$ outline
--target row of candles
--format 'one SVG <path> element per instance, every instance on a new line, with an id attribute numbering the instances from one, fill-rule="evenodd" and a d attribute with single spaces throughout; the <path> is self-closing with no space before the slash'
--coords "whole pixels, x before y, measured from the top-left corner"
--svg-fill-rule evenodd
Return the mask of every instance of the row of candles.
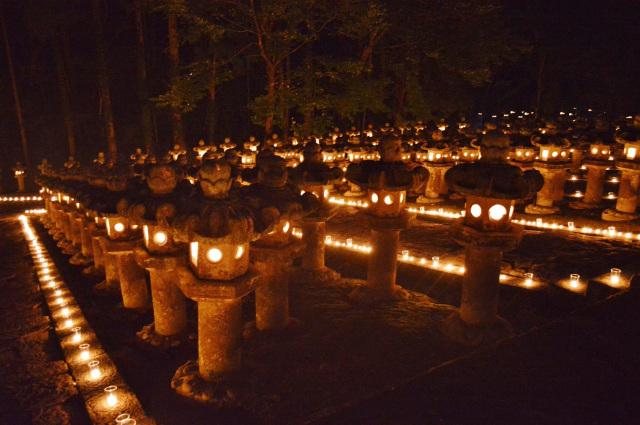
<path id="1" fill-rule="evenodd" d="M 588 234 L 592 234 L 619 238 L 623 240 L 640 240 L 640 233 L 624 232 L 617 230 L 615 226 L 600 227 L 584 226 L 576 226 L 574 221 L 569 221 L 565 224 L 547 221 L 539 217 L 534 220 L 528 220 L 524 218 L 519 219 L 513 218 L 513 223 L 519 224 L 530 227 L 553 230 L 563 230 Z M 456 219 L 464 216 L 466 211 L 449 211 L 441 207 L 437 208 L 427 208 L 423 206 L 407 206 L 407 211 L 418 215 L 431 216 L 435 216 L 447 219 Z M 342 206 L 350 206 L 360 208 L 368 208 L 368 203 L 362 200 L 345 198 L 337 196 L 332 196 L 329 200 L 330 203 Z"/>
<path id="2" fill-rule="evenodd" d="M 44 199 L 40 196 L 34 195 L 32 196 L 6 196 L 0 197 L 0 202 L 24 202 L 37 201 L 41 201 Z"/>
<path id="3" fill-rule="evenodd" d="M 77 368 L 75 373 L 77 382 L 80 387 L 91 387 L 91 381 L 99 381 L 103 376 L 104 368 L 115 369 L 112 365 L 102 365 L 94 358 L 106 355 L 98 345 L 93 347 L 85 341 L 97 340 L 70 292 L 60 277 L 53 262 L 49 257 L 47 251 L 38 239 L 30 225 L 26 216 L 22 215 L 20 219 L 25 236 L 28 242 L 32 256 L 35 262 L 42 291 L 47 299 L 48 305 L 56 324 L 57 331 L 60 336 L 69 335 L 71 349 L 65 351 L 70 367 L 77 363 L 77 358 L 82 362 L 88 362 L 84 365 L 87 369 Z M 109 385 L 103 388 L 104 398 L 101 408 L 103 415 L 112 418 L 119 404 L 119 398 L 128 395 L 127 391 L 120 389 L 115 385 Z M 128 413 L 120 413 L 115 418 L 117 425 L 136 425 L 136 420 Z M 114 376 L 118 373 L 110 370 L 108 374 Z M 88 371 L 89 379 L 85 379 Z"/>
<path id="4" fill-rule="evenodd" d="M 399 261 L 415 265 L 421 267 L 459 275 L 465 274 L 465 267 L 451 262 L 443 263 L 439 256 L 433 256 L 429 259 L 412 255 L 410 251 L 405 249 L 398 254 Z M 353 238 L 347 238 L 343 241 L 331 235 L 325 235 L 325 242 L 326 245 L 363 253 L 368 255 L 372 250 L 372 246 L 361 243 L 354 243 Z M 544 285 L 540 282 L 533 279 L 535 274 L 528 272 L 523 274 L 523 278 L 516 277 L 505 274 L 500 274 L 500 282 L 504 284 L 509 284 L 531 289 Z M 609 284 L 614 287 L 619 287 L 624 286 L 620 268 L 611 268 L 608 276 L 603 279 L 605 283 Z M 570 274 L 568 284 L 569 290 L 579 291 L 585 287 L 581 284 L 580 274 Z M 292 234 L 299 238 L 303 237 L 300 229 L 294 228 Z"/>

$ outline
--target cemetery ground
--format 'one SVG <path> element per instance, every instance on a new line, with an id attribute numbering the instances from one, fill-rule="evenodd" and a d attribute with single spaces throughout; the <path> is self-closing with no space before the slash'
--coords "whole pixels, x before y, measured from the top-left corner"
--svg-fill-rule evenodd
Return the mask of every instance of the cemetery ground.
<path id="1" fill-rule="evenodd" d="M 522 245 L 503 256 L 503 272 L 517 279 L 530 271 L 545 285 L 535 290 L 501 284 L 499 313 L 513 325 L 516 336 L 477 350 L 451 342 L 441 335 L 438 324 L 459 306 L 461 276 L 399 262 L 397 282 L 412 293 L 410 300 L 367 307 L 349 301 L 348 295 L 366 276 L 367 255 L 328 246 L 325 263 L 342 274 L 343 279 L 318 286 L 292 280 L 290 286 L 290 324 L 285 330 L 264 332 L 255 330 L 252 296 L 246 297 L 243 308 L 245 322 L 242 369 L 219 384 L 228 390 L 224 408 L 199 404 L 176 395 L 169 385 L 177 368 L 197 355 L 195 304 L 189 304 L 190 338 L 184 345 L 162 352 L 141 345 L 134 334 L 152 321 L 152 313 L 125 311 L 116 299 L 95 297 L 91 289 L 100 279 L 83 276 L 81 267 L 71 265 L 34 215 L 31 222 L 104 347 L 146 411 L 159 424 L 480 424 L 497 423 L 540 424 L 607 423 L 626 424 L 639 423 L 640 317 L 637 313 L 640 297 L 637 289 L 620 292 L 593 283 L 587 293 L 577 294 L 553 285 L 571 273 L 580 273 L 585 282 L 618 267 L 628 274 L 637 272 L 639 243 L 559 231 L 526 229 Z M 90 422 L 65 364 L 33 271 L 33 263 L 14 210 L 6 212 L 0 221 L 0 295 L 0 339 L 0 424 L 86 424 Z M 401 249 L 409 249 L 413 255 L 463 264 L 463 250 L 448 237 L 449 222 L 419 218 L 410 229 L 401 232 Z M 327 226 L 327 233 L 344 240 L 367 241 L 368 231 L 353 219 L 353 211 L 345 208 Z"/>

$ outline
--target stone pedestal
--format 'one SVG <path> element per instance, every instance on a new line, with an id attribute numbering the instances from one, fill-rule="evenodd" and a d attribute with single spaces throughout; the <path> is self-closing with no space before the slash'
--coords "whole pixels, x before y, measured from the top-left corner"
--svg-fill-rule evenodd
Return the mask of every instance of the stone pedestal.
<path id="1" fill-rule="evenodd" d="M 331 214 L 320 215 L 315 212 L 313 215 L 305 217 L 302 222 L 302 242 L 304 246 L 302 253 L 302 265 L 292 270 L 294 279 L 308 283 L 321 283 L 336 280 L 340 278 L 339 273 L 325 266 L 325 232 L 326 222 Z"/>
<path id="2" fill-rule="evenodd" d="M 171 382 L 172 388 L 179 394 L 203 402 L 218 402 L 226 396 L 226 388 L 220 384 L 227 374 L 239 369 L 241 362 L 242 321 L 241 298 L 254 290 L 259 274 L 251 268 L 247 273 L 234 279 L 226 281 L 218 280 L 205 280 L 197 278 L 191 270 L 180 265 L 177 269 L 180 288 L 187 297 L 197 302 L 198 306 L 198 363 L 189 362 L 177 370 Z"/>
<path id="3" fill-rule="evenodd" d="M 286 327 L 289 322 L 289 309 L 288 292 L 290 272 L 292 261 L 302 253 L 304 245 L 298 242 L 292 242 L 283 246 L 257 246 L 252 243 L 250 250 L 251 263 L 261 275 L 259 279 L 255 290 L 256 326 L 258 330 L 271 330 Z"/>
<path id="4" fill-rule="evenodd" d="M 154 318 L 154 323 L 143 328 L 137 335 L 143 342 L 159 347 L 174 346 L 180 344 L 180 336 L 185 332 L 187 325 L 186 298 L 178 286 L 179 276 L 177 270 L 179 266 L 186 267 L 186 252 L 178 255 L 152 255 L 145 249 L 137 246 L 134 250 L 135 261 L 142 267 L 149 271 L 150 279 L 151 295 Z"/>
<path id="5" fill-rule="evenodd" d="M 92 228 L 91 235 L 91 250 L 93 254 L 93 264 L 84 269 L 83 272 L 85 274 L 98 275 L 103 275 L 106 273 L 105 271 L 104 254 L 102 245 L 100 242 L 102 238 L 107 238 L 107 234 L 105 229 L 102 229 L 97 227 Z"/>
<path id="6" fill-rule="evenodd" d="M 503 319 L 497 315 L 499 279 L 502 253 L 514 249 L 519 243 L 522 237 L 523 231 L 522 227 L 512 224 L 508 232 L 482 232 L 463 224 L 462 220 L 452 224 L 451 233 L 455 241 L 465 247 L 466 251 L 465 264 L 465 273 L 463 277 L 462 297 L 460 311 L 449 317 L 443 324 L 443 331 L 447 336 L 456 341 L 468 345 L 478 345 L 500 339 L 510 335 L 512 331 L 511 326 Z"/>
<path id="7" fill-rule="evenodd" d="M 105 276 L 105 280 L 97 284 L 94 288 L 94 292 L 100 295 L 115 296 L 121 294 L 120 287 L 117 258 L 109 249 L 118 249 L 112 246 L 113 242 L 105 236 L 98 236 L 97 239 L 100 246 L 100 250 L 94 250 L 94 254 L 97 252 L 101 253 L 102 260 L 102 264 L 104 268 Z"/>
<path id="8" fill-rule="evenodd" d="M 144 309 L 149 307 L 149 292 L 147 286 L 146 277 L 144 269 L 138 265 L 135 259 L 133 250 L 140 241 L 115 242 L 111 240 L 108 249 L 109 254 L 115 257 L 118 270 L 118 276 L 120 284 L 120 288 L 124 307 L 130 309 Z"/>
<path id="9" fill-rule="evenodd" d="M 446 195 L 448 192 L 448 187 L 444 179 L 444 176 L 447 170 L 450 169 L 453 164 L 449 163 L 441 164 L 429 164 L 427 163 L 422 165 L 428 170 L 429 175 L 424 195 L 419 196 L 416 201 L 417 203 L 430 204 L 439 203 L 443 201 L 440 195 Z"/>
<path id="10" fill-rule="evenodd" d="M 600 207 L 602 196 L 606 171 L 608 165 L 605 161 L 591 160 L 585 160 L 584 165 L 588 168 L 587 181 L 585 195 L 582 200 L 570 203 L 570 208 L 575 209 L 596 209 Z"/>
<path id="11" fill-rule="evenodd" d="M 398 217 L 377 217 L 363 211 L 357 214 L 371 230 L 371 240 L 372 250 L 369 257 L 367 272 L 367 283 L 357 288 L 349 295 L 353 301 L 370 304 L 385 301 L 403 300 L 409 298 L 409 293 L 396 284 L 397 258 L 400 231 L 407 228 L 412 215 L 404 211 Z"/>
<path id="12" fill-rule="evenodd" d="M 76 265 L 88 265 L 93 262 L 93 254 L 92 233 L 96 226 L 93 222 L 88 219 L 85 215 L 80 215 L 78 219 L 79 220 L 80 234 L 80 252 L 70 259 L 70 263 Z"/>
<path id="13" fill-rule="evenodd" d="M 18 192 L 20 193 L 24 193 L 25 191 L 25 178 L 24 174 L 22 174 L 15 176 L 15 177 L 18 183 Z"/>
<path id="14" fill-rule="evenodd" d="M 632 220 L 638 217 L 636 210 L 638 203 L 638 193 L 640 186 L 640 163 L 621 160 L 616 162 L 616 166 L 621 172 L 619 191 L 615 209 L 607 209 L 602 214 L 602 219 L 606 221 L 625 221 Z"/>
<path id="15" fill-rule="evenodd" d="M 547 163 L 536 161 L 534 164 L 534 169 L 540 172 L 544 179 L 544 185 L 537 194 L 535 203 L 529 205 L 525 208 L 525 212 L 529 214 L 554 214 L 559 212 L 559 208 L 553 205 L 554 201 L 562 200 L 562 196 L 564 189 L 564 185 L 566 178 L 566 168 L 568 164 L 562 163 Z"/>

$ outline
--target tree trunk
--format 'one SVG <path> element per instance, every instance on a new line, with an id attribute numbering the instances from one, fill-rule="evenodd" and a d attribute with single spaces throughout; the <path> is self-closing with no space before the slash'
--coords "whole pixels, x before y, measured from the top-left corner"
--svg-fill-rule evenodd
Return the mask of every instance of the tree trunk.
<path id="1" fill-rule="evenodd" d="M 69 80 L 67 76 L 64 60 L 61 49 L 61 40 L 59 40 L 65 36 L 61 31 L 53 40 L 53 48 L 54 58 L 56 65 L 56 71 L 60 92 L 63 116 L 66 129 L 69 148 L 69 155 L 74 157 L 76 156 L 74 123 L 72 117 L 71 107 L 69 98 L 70 96 L 70 91 Z"/>
<path id="2" fill-rule="evenodd" d="M 27 170 L 31 170 L 25 128 L 23 120 L 21 107 L 19 99 L 12 58 L 10 46 L 7 34 L 6 24 L 4 16 L 4 11 L 0 2 L 0 20 L 2 24 L 4 38 L 8 64 L 14 100 L 21 139 L 24 159 Z"/>
<path id="3" fill-rule="evenodd" d="M 312 89 L 313 81 L 313 47 L 312 43 L 308 43 L 305 47 L 305 68 L 306 66 L 305 96 L 306 104 L 304 112 L 304 121 L 305 135 L 310 136 L 313 130 L 312 126 L 313 114 L 314 110 L 313 103 L 313 87 Z"/>
<path id="4" fill-rule="evenodd" d="M 179 81 L 179 45 L 177 31 L 177 17 L 175 13 L 169 10 L 168 17 L 168 31 L 169 45 L 171 76 L 171 86 L 176 87 Z M 173 105 L 171 107 L 171 120 L 173 131 L 173 144 L 178 146 L 182 149 L 186 149 L 182 115 L 180 109 Z"/>
<path id="5" fill-rule="evenodd" d="M 110 89 L 108 79 L 107 60 L 106 49 L 104 41 L 104 29 L 100 9 L 101 0 L 93 0 L 93 17 L 96 34 L 97 68 L 100 100 L 101 112 L 106 132 L 108 146 L 109 162 L 114 164 L 117 159 L 117 148 L 114 125 L 112 105 L 111 104 Z"/>
<path id="6" fill-rule="evenodd" d="M 146 57 L 145 30 L 144 20 L 145 14 L 144 4 L 143 0 L 136 0 L 134 7 L 136 24 L 137 44 L 137 72 L 139 81 L 138 86 L 138 97 L 141 109 L 141 117 L 142 134 L 145 148 L 147 154 L 153 154 L 153 149 L 152 142 L 153 138 L 151 120 L 151 110 L 149 102 L 149 95 L 147 79 Z"/>
<path id="7" fill-rule="evenodd" d="M 535 108 L 534 108 L 537 118 L 541 111 L 541 106 L 540 101 L 541 103 L 542 80 L 543 72 L 547 54 L 545 51 L 542 55 L 540 62 L 537 79 L 537 86 L 536 95 Z"/>
<path id="8" fill-rule="evenodd" d="M 268 107 L 267 116 L 265 122 L 265 138 L 269 138 L 272 134 L 273 130 L 274 110 L 275 112 L 276 98 L 277 92 L 276 88 L 277 82 L 277 70 L 275 65 L 269 62 L 266 64 L 267 72 L 267 80 L 268 84 L 267 91 L 267 101 Z"/>
<path id="9" fill-rule="evenodd" d="M 215 102 L 216 94 L 217 63 L 216 57 L 214 53 L 212 60 L 211 86 L 209 90 L 209 99 L 208 124 L 207 128 L 208 132 L 208 144 L 213 147 L 215 143 L 214 141 L 216 126 L 216 106 Z"/>
<path id="10" fill-rule="evenodd" d="M 289 130 L 290 110 L 287 98 L 282 101 L 283 106 L 281 119 L 282 123 L 282 139 L 284 144 L 288 144 L 289 138 Z M 281 93 L 290 86 L 290 58 L 288 55 L 285 65 L 285 69 L 281 76 Z"/>

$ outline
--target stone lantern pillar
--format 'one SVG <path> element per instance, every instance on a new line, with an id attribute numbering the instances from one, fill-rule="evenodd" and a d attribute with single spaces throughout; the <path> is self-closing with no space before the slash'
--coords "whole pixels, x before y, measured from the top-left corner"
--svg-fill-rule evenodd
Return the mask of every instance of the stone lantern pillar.
<path id="1" fill-rule="evenodd" d="M 534 169 L 540 173 L 544 180 L 544 184 L 537 194 L 535 203 L 529 205 L 525 208 L 525 212 L 529 214 L 545 215 L 557 213 L 560 209 L 552 204 L 557 201 L 561 201 L 563 197 L 564 186 L 566 179 L 566 171 L 570 166 L 570 161 L 567 148 L 571 145 L 567 139 L 561 138 L 548 138 L 532 137 L 532 144 L 539 147 L 540 151 L 538 158 L 534 161 L 533 165 Z"/>
<path id="2" fill-rule="evenodd" d="M 451 235 L 456 242 L 465 247 L 465 273 L 463 278 L 462 297 L 460 311 L 453 314 L 443 324 L 443 332 L 452 339 L 465 344 L 476 345 L 501 338 L 510 333 L 510 324 L 497 316 L 499 278 L 502 253 L 513 249 L 521 242 L 523 227 L 511 223 L 515 201 L 532 196 L 543 184 L 542 177 L 539 172 L 533 170 L 525 172 L 507 162 L 509 137 L 497 130 L 486 132 L 481 141 L 481 158 L 477 163 L 456 165 L 444 176 L 450 186 L 466 196 L 465 216 L 451 226 Z"/>
<path id="3" fill-rule="evenodd" d="M 615 162 L 616 167 L 621 171 L 619 190 L 615 208 L 605 210 L 602 214 L 602 219 L 606 221 L 627 221 L 632 220 L 638 217 L 636 211 L 638 204 L 638 198 L 640 187 L 640 115 L 636 117 L 638 124 L 637 131 L 623 133 L 615 137 L 616 142 L 623 144 L 624 148 L 623 157 Z"/>
<path id="4" fill-rule="evenodd" d="M 133 246 L 133 256 L 137 264 L 149 272 L 154 322 L 146 326 L 137 333 L 137 337 L 145 343 L 159 347 L 171 347 L 181 343 L 181 338 L 187 327 L 187 315 L 186 300 L 178 285 L 179 276 L 178 267 L 186 265 L 186 244 L 175 241 L 170 225 L 179 207 L 189 195 L 188 193 L 178 194 L 173 193 L 178 182 L 175 168 L 167 164 L 150 164 L 145 171 L 146 181 L 151 193 L 142 200 L 134 198 L 127 199 L 126 214 L 126 218 L 143 229 L 144 246 Z"/>
<path id="5" fill-rule="evenodd" d="M 335 214 L 335 210 L 330 207 L 328 199 L 332 182 L 342 179 L 343 173 L 341 169 L 337 167 L 331 168 L 322 162 L 322 150 L 319 144 L 311 142 L 304 145 L 304 161 L 297 167 L 289 171 L 289 180 L 306 193 L 310 193 L 317 197 L 321 206 L 315 211 L 302 219 L 302 240 L 304 247 L 302 254 L 302 265 L 293 272 L 298 280 L 313 283 L 325 282 L 338 279 L 340 275 L 335 271 L 325 266 L 325 232 L 326 222 Z"/>
<path id="6" fill-rule="evenodd" d="M 260 211 L 271 210 L 274 218 L 272 227 L 251 244 L 251 260 L 253 265 L 261 275 L 255 292 L 256 300 L 256 327 L 260 330 L 278 329 L 286 326 L 289 322 L 289 302 L 288 293 L 290 270 L 293 260 L 299 256 L 303 249 L 303 244 L 291 238 L 294 222 L 316 210 L 319 204 L 318 199 L 310 193 L 300 194 L 299 189 L 287 182 L 288 174 L 285 159 L 263 150 L 257 157 L 256 168 L 243 170 L 243 180 L 253 182 L 250 186 L 245 188 L 243 195 L 254 209 Z"/>
<path id="7" fill-rule="evenodd" d="M 178 369 L 172 380 L 172 387 L 180 394 L 200 401 L 211 402 L 224 398 L 226 389 L 218 383 L 225 375 L 238 369 L 241 362 L 242 318 L 241 299 L 255 289 L 259 274 L 249 266 L 249 244 L 254 235 L 253 212 L 239 199 L 229 197 L 232 175 L 231 165 L 222 161 L 205 161 L 198 174 L 202 197 L 185 206 L 172 224 L 176 240 L 189 242 L 189 266 L 179 264 L 176 268 L 179 277 L 178 285 L 183 293 L 198 303 L 198 362 L 190 361 Z"/>
<path id="8" fill-rule="evenodd" d="M 613 164 L 609 159 L 611 152 L 610 146 L 599 144 L 591 144 L 589 148 L 589 153 L 586 159 L 583 160 L 583 164 L 588 170 L 585 194 L 584 198 L 579 201 L 572 202 L 568 205 L 573 209 L 596 209 L 600 207 L 603 192 L 606 170 Z"/>
<path id="9" fill-rule="evenodd" d="M 356 288 L 349 297 L 356 302 L 373 303 L 384 301 L 407 299 L 408 293 L 395 283 L 396 275 L 399 232 L 408 227 L 410 216 L 405 209 L 407 190 L 415 189 L 424 183 L 428 175 L 427 169 L 417 167 L 410 171 L 406 164 L 401 161 L 401 141 L 397 136 L 389 134 L 381 138 L 379 144 L 380 161 L 364 161 L 358 164 L 351 164 L 347 170 L 347 179 L 368 190 L 369 209 L 358 213 L 359 218 L 370 228 L 372 248 L 368 264 L 366 284 Z"/>

